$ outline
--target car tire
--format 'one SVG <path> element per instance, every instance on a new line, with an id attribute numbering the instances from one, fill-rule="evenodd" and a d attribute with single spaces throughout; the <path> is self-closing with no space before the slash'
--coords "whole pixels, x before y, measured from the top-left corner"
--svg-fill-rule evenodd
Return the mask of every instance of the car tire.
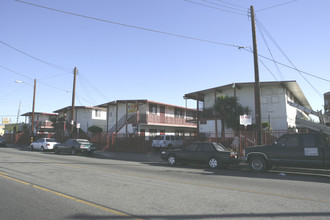
<path id="1" fill-rule="evenodd" d="M 45 151 L 45 150 L 43 146 L 41 148 L 42 153 L 43 152 Z"/>
<path id="2" fill-rule="evenodd" d="M 174 166 L 176 163 L 176 157 L 173 155 L 169 155 L 167 159 L 167 161 L 170 166 Z"/>
<path id="3" fill-rule="evenodd" d="M 32 151 L 34 151 L 34 148 L 32 144 L 30 147 L 31 152 Z"/>
<path id="4" fill-rule="evenodd" d="M 216 158 L 212 157 L 211 157 L 208 162 L 209 167 L 213 169 L 218 168 L 220 164 L 220 163 Z"/>
<path id="5" fill-rule="evenodd" d="M 54 148 L 54 152 L 55 154 L 59 154 L 60 153 L 58 148 L 56 148 L 58 147 Z"/>
<path id="6" fill-rule="evenodd" d="M 267 164 L 264 158 L 260 157 L 254 157 L 250 159 L 249 162 L 250 169 L 254 172 L 260 173 L 265 171 L 267 168 Z"/>
<path id="7" fill-rule="evenodd" d="M 71 148 L 71 153 L 72 155 L 76 155 L 77 153 L 76 148 L 72 147 L 74 148 Z"/>

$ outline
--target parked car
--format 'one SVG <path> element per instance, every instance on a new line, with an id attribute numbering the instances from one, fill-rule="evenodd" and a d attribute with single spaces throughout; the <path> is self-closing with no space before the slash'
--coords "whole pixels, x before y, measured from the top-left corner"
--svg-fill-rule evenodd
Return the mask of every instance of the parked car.
<path id="1" fill-rule="evenodd" d="M 1 137 L 0 138 L 0 146 L 6 147 L 7 146 L 7 142 L 6 142 L 5 138 Z"/>
<path id="2" fill-rule="evenodd" d="M 66 142 L 54 145 L 54 149 L 55 154 L 59 154 L 61 152 L 69 152 L 73 155 L 77 154 L 79 152 L 83 152 L 91 154 L 92 153 L 95 151 L 96 151 L 95 144 L 92 143 L 87 140 L 83 139 L 70 139 L 66 141 Z"/>
<path id="3" fill-rule="evenodd" d="M 272 168 L 272 166 L 304 167 L 315 168 L 330 168 L 330 147 L 329 143 L 323 135 L 316 133 L 296 133 L 294 134 L 286 134 L 278 138 L 276 142 L 270 145 L 250 147 L 245 150 L 246 157 L 245 158 L 249 164 L 251 170 L 255 172 L 263 172 L 267 170 Z"/>
<path id="4" fill-rule="evenodd" d="M 168 162 L 168 164 L 172 166 L 178 163 L 187 163 L 204 164 L 208 164 L 209 168 L 214 168 L 221 167 L 225 165 L 239 163 L 240 160 L 234 152 L 230 151 L 223 146 L 219 143 L 205 142 L 195 142 L 182 149 L 174 150 L 162 151 L 161 156 L 163 160 Z"/>
<path id="5" fill-rule="evenodd" d="M 30 146 L 31 151 L 36 150 L 41 150 L 42 152 L 48 150 L 52 150 L 55 144 L 58 144 L 55 139 L 51 138 L 41 138 L 39 139 L 35 142 L 31 143 Z"/>
<path id="6" fill-rule="evenodd" d="M 162 148 L 169 148 L 167 149 L 176 148 L 181 148 L 183 145 L 183 141 L 181 137 L 172 135 L 156 135 L 152 142 L 152 147 L 153 147 L 157 150 L 161 149 Z"/>

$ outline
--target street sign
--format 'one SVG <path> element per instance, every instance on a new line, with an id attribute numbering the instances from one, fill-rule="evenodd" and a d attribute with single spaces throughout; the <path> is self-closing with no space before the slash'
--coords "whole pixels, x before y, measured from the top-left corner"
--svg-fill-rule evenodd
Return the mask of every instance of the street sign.
<path id="1" fill-rule="evenodd" d="M 80 123 L 77 123 L 76 126 L 76 128 L 80 128 Z"/>
<path id="2" fill-rule="evenodd" d="M 252 116 L 244 114 L 245 115 L 240 115 L 240 125 L 245 125 L 243 126 L 251 125 L 252 123 Z"/>

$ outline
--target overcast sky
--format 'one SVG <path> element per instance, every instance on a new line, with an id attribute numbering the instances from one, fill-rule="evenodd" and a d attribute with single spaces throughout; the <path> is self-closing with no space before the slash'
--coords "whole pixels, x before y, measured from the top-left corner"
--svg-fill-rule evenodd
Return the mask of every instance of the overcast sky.
<path id="1" fill-rule="evenodd" d="M 251 21 L 249 16 L 249 9 L 252 4 L 256 11 L 258 51 L 260 56 L 260 81 L 273 81 L 296 80 L 314 110 L 323 110 L 323 94 L 330 91 L 330 63 L 329 59 L 330 43 L 329 13 L 330 1 L 326 0 L 225 0 L 55 0 L 26 0 L 26 2 L 11 0 L 0 0 L 0 72 L 1 78 L 0 117 L 9 117 L 15 123 L 20 103 L 20 114 L 32 111 L 33 79 L 37 79 L 36 103 L 35 112 L 51 112 L 71 105 L 72 97 L 73 71 L 74 67 L 78 68 L 76 105 L 93 106 L 120 99 L 144 99 L 176 105 L 185 106 L 184 95 L 188 93 L 237 82 L 254 82 L 253 54 L 249 52 L 252 47 Z M 188 107 L 196 108 L 195 101 L 189 100 Z M 278 62 L 277 66 L 271 61 L 272 57 Z M 15 83 L 16 79 L 25 83 Z M 19 121 L 25 121 L 22 116 Z"/>

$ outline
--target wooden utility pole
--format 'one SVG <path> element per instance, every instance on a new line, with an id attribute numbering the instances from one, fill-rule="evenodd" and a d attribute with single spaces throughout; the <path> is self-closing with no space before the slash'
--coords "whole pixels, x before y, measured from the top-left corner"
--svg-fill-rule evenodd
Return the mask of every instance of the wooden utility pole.
<path id="1" fill-rule="evenodd" d="M 36 89 L 36 79 L 34 79 L 34 86 L 33 99 L 32 114 L 32 121 L 31 125 L 32 129 L 32 139 L 34 136 L 34 119 L 35 113 L 34 115 L 35 111 L 35 105 Z"/>
<path id="2" fill-rule="evenodd" d="M 251 20 L 252 28 L 253 48 L 254 61 L 255 79 L 255 84 L 254 88 L 255 94 L 255 116 L 256 120 L 257 136 L 257 144 L 260 145 L 261 143 L 261 116 L 260 97 L 260 91 L 259 72 L 258 61 L 257 42 L 256 37 L 255 20 L 254 7 L 252 6 L 250 6 Z"/>
<path id="3" fill-rule="evenodd" d="M 74 71 L 74 75 L 73 86 L 72 101 L 71 117 L 72 122 L 71 120 L 71 124 L 72 126 L 71 128 L 71 132 L 73 132 L 73 130 L 75 118 L 74 113 L 75 115 L 75 95 L 76 83 L 77 69 L 75 66 Z"/>

